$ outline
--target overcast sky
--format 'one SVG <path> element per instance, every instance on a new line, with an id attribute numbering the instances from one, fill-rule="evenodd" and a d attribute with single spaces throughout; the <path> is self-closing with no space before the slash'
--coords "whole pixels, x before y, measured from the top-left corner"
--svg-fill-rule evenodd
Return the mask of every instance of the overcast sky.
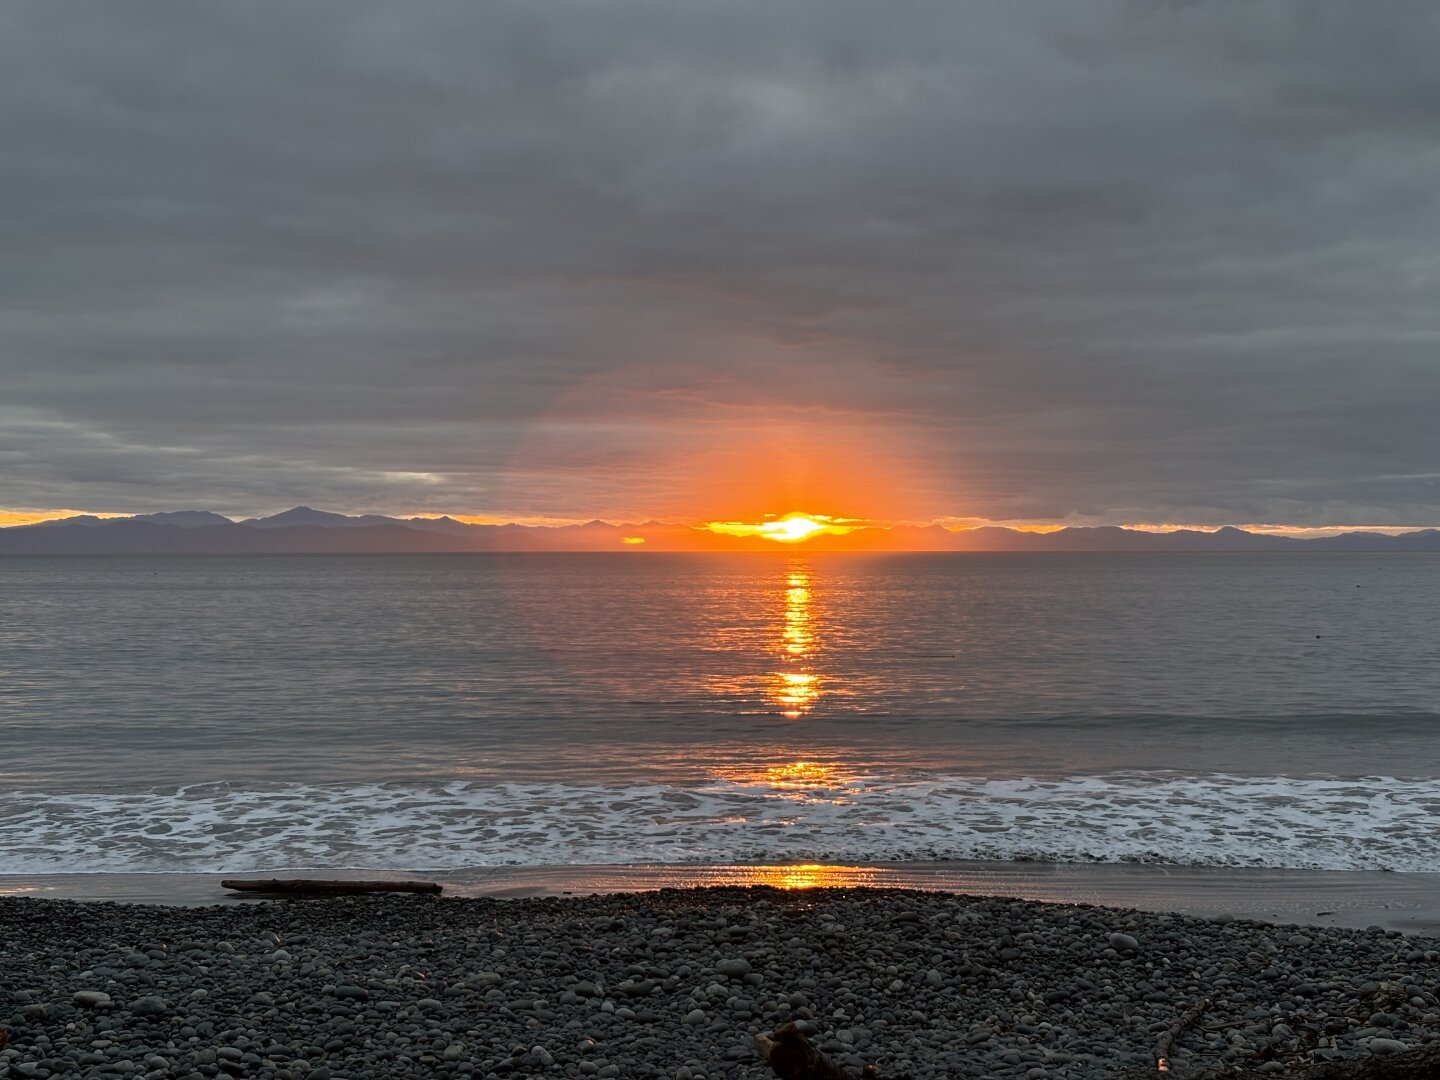
<path id="1" fill-rule="evenodd" d="M 1431 1 L 1370 3 L 741 0 L 629 2 L 64 3 L 2 0 L 0 37 L 0 508 L 267 513 L 301 502 L 336 510 L 579 518 L 730 518 L 789 508 L 889 519 L 1425 525 L 1440 521 L 1440 15 Z"/>

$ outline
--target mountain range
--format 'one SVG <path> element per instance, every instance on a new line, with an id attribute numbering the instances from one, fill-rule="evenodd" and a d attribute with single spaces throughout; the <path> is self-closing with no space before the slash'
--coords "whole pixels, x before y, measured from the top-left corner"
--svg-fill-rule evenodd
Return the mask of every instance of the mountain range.
<path id="1" fill-rule="evenodd" d="M 270 517 L 235 521 L 210 511 L 178 511 L 109 519 L 86 515 L 0 529 L 0 555 L 187 555 L 393 553 L 515 551 L 777 551 L 779 544 L 759 537 L 730 537 L 692 526 L 651 521 L 638 524 L 614 524 L 597 520 L 575 525 L 470 524 L 451 518 L 398 518 L 375 515 L 349 516 L 300 506 Z M 1335 551 L 1440 552 L 1440 530 L 1424 529 L 1395 535 L 1362 531 L 1304 539 L 1225 527 L 1212 532 L 1186 529 L 1158 532 L 1117 527 L 1072 527 L 1042 534 L 993 526 L 969 529 L 905 525 L 888 528 L 866 527 L 844 535 L 823 535 L 798 546 L 805 551 L 1132 552 Z"/>

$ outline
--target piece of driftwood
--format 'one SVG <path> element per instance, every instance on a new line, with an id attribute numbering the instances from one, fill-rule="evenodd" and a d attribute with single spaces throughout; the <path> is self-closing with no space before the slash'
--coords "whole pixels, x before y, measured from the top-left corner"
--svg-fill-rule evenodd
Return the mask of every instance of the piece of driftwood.
<path id="1" fill-rule="evenodd" d="M 810 1042 L 793 1022 L 781 1026 L 771 1037 L 760 1033 L 754 1037 L 755 1048 L 781 1080 L 856 1080 L 855 1074 L 838 1066 Z M 859 1075 L 859 1080 L 881 1080 L 874 1066 L 866 1065 Z"/>
<path id="2" fill-rule="evenodd" d="M 1175 1040 L 1207 1010 L 1212 1003 L 1206 997 L 1188 1010 L 1168 1029 L 1158 1039 L 1153 1055 L 1158 1071 L 1163 1073 L 1172 1071 L 1170 1056 Z"/>
<path id="3" fill-rule="evenodd" d="M 225 879 L 220 882 L 222 888 L 235 891 L 277 895 L 344 895 L 389 892 L 436 894 L 442 891 L 442 885 L 435 882 L 395 880 L 273 879 Z"/>

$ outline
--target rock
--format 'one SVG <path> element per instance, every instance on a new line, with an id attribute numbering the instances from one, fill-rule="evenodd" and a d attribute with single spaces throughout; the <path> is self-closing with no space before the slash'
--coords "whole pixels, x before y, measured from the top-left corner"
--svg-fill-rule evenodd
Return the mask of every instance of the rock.
<path id="1" fill-rule="evenodd" d="M 720 974 L 732 979 L 742 979 L 752 971 L 751 964 L 742 958 L 720 960 L 716 965 L 716 969 Z"/>
<path id="2" fill-rule="evenodd" d="M 1109 935 L 1108 942 L 1110 947 L 1121 953 L 1132 953 L 1138 951 L 1140 946 L 1138 940 L 1129 934 L 1116 932 Z"/>
<path id="3" fill-rule="evenodd" d="M 1384 1038 L 1372 1038 L 1367 1044 L 1367 1049 L 1376 1056 L 1386 1056 L 1403 1052 L 1407 1049 L 1407 1045 L 1397 1040 Z"/>
<path id="4" fill-rule="evenodd" d="M 83 990 L 74 993 L 71 1000 L 74 1005 L 84 1008 L 97 1009 L 109 1007 L 112 1003 L 110 995 L 104 991 L 92 990 Z"/>
<path id="5" fill-rule="evenodd" d="M 683 1021 L 686 1025 L 693 1026 L 700 1026 L 706 1024 L 708 1020 L 708 1016 L 703 1010 L 696 1008 L 686 1014 Z"/>
<path id="6" fill-rule="evenodd" d="M 926 974 L 924 981 L 926 986 L 933 988 L 939 988 L 943 986 L 944 982 L 943 975 L 937 969 L 931 968 Z"/>
<path id="7" fill-rule="evenodd" d="M 169 1007 L 166 1001 L 158 996 L 151 995 L 142 997 L 131 1003 L 129 1009 L 132 1014 L 142 1016 L 161 1015 L 168 1011 Z"/>

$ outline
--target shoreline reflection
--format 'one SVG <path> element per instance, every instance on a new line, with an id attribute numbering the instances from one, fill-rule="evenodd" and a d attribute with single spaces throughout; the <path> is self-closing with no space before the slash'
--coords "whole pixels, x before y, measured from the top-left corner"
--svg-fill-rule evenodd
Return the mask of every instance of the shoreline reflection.
<path id="1" fill-rule="evenodd" d="M 761 865 L 736 869 L 741 883 L 751 885 L 764 885 L 786 890 L 798 890 L 820 888 L 850 888 L 875 885 L 878 875 L 874 868 L 849 865 L 807 864 Z"/>

